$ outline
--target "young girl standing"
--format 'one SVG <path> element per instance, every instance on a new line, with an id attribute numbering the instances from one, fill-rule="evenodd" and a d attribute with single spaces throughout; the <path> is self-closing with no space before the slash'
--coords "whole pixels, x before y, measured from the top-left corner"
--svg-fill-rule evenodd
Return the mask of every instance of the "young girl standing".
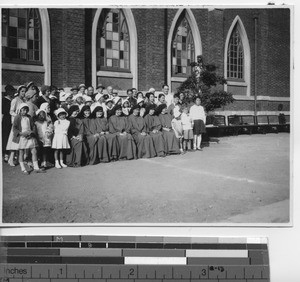
<path id="1" fill-rule="evenodd" d="M 36 113 L 36 121 L 35 123 L 37 131 L 38 140 L 40 144 L 40 158 L 42 161 L 41 167 L 47 168 L 49 162 L 50 150 L 52 142 L 53 132 L 53 123 L 48 121 L 47 122 L 46 112 L 43 110 L 39 109 Z"/>
<path id="2" fill-rule="evenodd" d="M 190 109 L 190 116 L 192 119 L 194 124 L 193 129 L 194 138 L 193 141 L 193 149 L 196 150 L 201 150 L 202 133 L 205 133 L 206 131 L 205 125 L 206 121 L 206 117 L 204 109 L 201 105 L 201 99 L 198 95 L 195 98 L 195 103 Z"/>
<path id="3" fill-rule="evenodd" d="M 69 149 L 70 147 L 68 140 L 68 130 L 70 123 L 70 121 L 66 120 L 67 112 L 62 108 L 58 108 L 55 113 L 58 119 L 58 120 L 55 121 L 54 126 L 54 135 L 52 143 L 52 148 L 55 149 L 54 155 L 55 161 L 55 167 L 59 169 L 67 167 L 67 165 L 63 163 L 64 155 L 64 151 L 65 149 Z"/>
<path id="4" fill-rule="evenodd" d="M 14 118 L 13 129 L 13 142 L 17 143 L 19 147 L 19 161 L 22 173 L 27 175 L 30 173 L 26 169 L 24 163 L 24 154 L 26 149 L 30 149 L 32 156 L 34 171 L 37 173 L 46 172 L 39 168 L 38 164 L 36 147 L 38 147 L 37 141 L 35 137 L 35 127 L 33 122 L 31 118 L 28 114 L 29 108 L 27 104 L 23 103 L 19 107 L 19 114 Z"/>

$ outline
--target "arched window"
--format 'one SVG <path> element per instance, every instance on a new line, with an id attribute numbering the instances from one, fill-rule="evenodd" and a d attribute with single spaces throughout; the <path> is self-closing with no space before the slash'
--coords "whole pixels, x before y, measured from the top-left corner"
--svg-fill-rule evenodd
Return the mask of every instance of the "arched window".
<path id="1" fill-rule="evenodd" d="M 246 31 L 246 30 L 240 17 L 236 16 L 231 25 L 228 31 L 226 38 L 224 52 L 224 75 L 227 82 L 224 86 L 224 90 L 230 92 L 235 95 L 240 96 L 250 96 L 251 91 L 250 90 L 251 85 L 250 81 L 251 65 L 251 61 L 250 46 Z"/>
<path id="2" fill-rule="evenodd" d="M 172 76 L 180 76 L 185 77 L 191 75 L 191 68 L 190 63 L 195 60 L 195 46 L 191 28 L 187 19 L 184 11 L 181 15 L 178 21 L 173 34 L 171 46 L 172 46 L 171 57 L 172 55 Z"/>
<path id="3" fill-rule="evenodd" d="M 227 77 L 230 79 L 244 80 L 244 53 L 243 46 L 240 34 L 236 24 L 231 35 L 228 48 L 227 55 Z"/>
<path id="4" fill-rule="evenodd" d="M 97 71 L 103 70 L 118 71 L 130 71 L 130 41 L 127 22 L 122 10 L 120 9 L 103 9 L 98 22 L 97 31 L 96 47 L 97 57 Z"/>
<path id="5" fill-rule="evenodd" d="M 42 64 L 42 42 L 41 40 L 42 36 L 40 15 L 38 9 L 2 9 L 2 61 L 5 62 L 21 63 Z"/>

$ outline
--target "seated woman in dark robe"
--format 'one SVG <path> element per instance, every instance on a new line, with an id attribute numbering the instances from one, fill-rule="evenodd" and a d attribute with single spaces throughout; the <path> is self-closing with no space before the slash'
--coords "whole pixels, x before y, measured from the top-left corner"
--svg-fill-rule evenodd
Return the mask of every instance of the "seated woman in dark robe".
<path id="1" fill-rule="evenodd" d="M 162 132 L 160 131 L 162 127 L 159 119 L 157 115 L 155 115 L 155 111 L 156 105 L 154 104 L 149 104 L 146 108 L 144 119 L 146 127 L 146 131 L 152 138 L 154 142 L 154 146 L 158 157 L 165 157 L 166 153 L 165 152 L 165 143 Z"/>
<path id="2" fill-rule="evenodd" d="M 118 160 L 118 154 L 119 150 L 118 143 L 116 135 L 112 134 L 109 133 L 108 122 L 106 118 L 104 116 L 104 112 L 102 106 L 98 106 L 93 110 L 92 115 L 94 127 L 94 132 L 99 135 L 98 144 L 98 156 L 101 163 L 101 160 L 105 154 L 106 151 L 105 146 L 102 145 L 104 139 L 106 140 L 107 144 L 107 150 L 109 159 L 112 161 Z"/>
<path id="3" fill-rule="evenodd" d="M 174 130 L 173 132 L 171 121 L 172 123 L 172 118 L 167 112 L 167 105 L 165 104 L 160 104 L 156 109 L 156 114 L 157 112 L 162 127 L 161 132 L 162 130 L 164 141 L 165 139 L 165 150 L 166 154 L 179 154 L 180 152 L 179 146 L 179 142 L 175 135 Z"/>
<path id="4" fill-rule="evenodd" d="M 84 130 L 82 121 L 77 117 L 79 113 L 79 109 L 78 105 L 72 105 L 69 109 L 68 114 L 70 122 L 70 125 L 68 131 L 68 135 L 71 148 L 69 153 L 67 154 L 66 161 L 67 165 L 71 167 L 79 167 L 88 163 L 88 154 L 87 147 L 85 143 L 83 138 Z"/>
<path id="5" fill-rule="evenodd" d="M 126 117 L 122 116 L 122 108 L 121 106 L 117 106 L 115 110 L 115 114 L 109 118 L 109 132 L 117 137 L 117 140 L 119 145 L 119 149 L 118 156 L 119 154 L 119 159 L 126 159 L 128 160 L 137 158 L 136 153 L 137 149 L 133 138 L 131 134 L 130 133 L 130 127 L 129 125 Z"/>
<path id="6" fill-rule="evenodd" d="M 156 156 L 157 155 L 154 147 L 154 142 L 151 136 L 147 133 L 146 132 L 146 126 L 143 117 L 139 116 L 140 110 L 140 109 L 139 105 L 135 105 L 132 109 L 133 109 L 133 113 L 128 117 L 129 126 L 130 126 L 131 133 L 137 145 L 138 154 L 138 158 L 151 158 Z"/>
<path id="7" fill-rule="evenodd" d="M 89 106 L 85 105 L 86 106 L 83 106 L 80 113 L 80 117 L 82 121 L 84 130 L 83 136 L 88 148 L 89 158 L 89 164 L 92 165 L 96 164 L 100 162 L 109 162 L 108 149 L 106 138 L 97 133 L 96 128 L 94 121 L 91 117 L 91 111 Z"/>

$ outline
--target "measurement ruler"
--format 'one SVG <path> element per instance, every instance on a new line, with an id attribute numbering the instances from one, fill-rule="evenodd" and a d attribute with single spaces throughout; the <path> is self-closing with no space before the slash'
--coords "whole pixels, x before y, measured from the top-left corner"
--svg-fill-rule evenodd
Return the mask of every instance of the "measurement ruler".
<path id="1" fill-rule="evenodd" d="M 125 236 L 2 236 L 0 244 L 0 281 L 13 282 L 55 282 L 149 282 L 194 282 L 198 281 L 205 282 L 270 282 L 268 246 L 266 238 L 221 238 L 211 237 L 207 238 L 199 237 L 147 237 Z"/>

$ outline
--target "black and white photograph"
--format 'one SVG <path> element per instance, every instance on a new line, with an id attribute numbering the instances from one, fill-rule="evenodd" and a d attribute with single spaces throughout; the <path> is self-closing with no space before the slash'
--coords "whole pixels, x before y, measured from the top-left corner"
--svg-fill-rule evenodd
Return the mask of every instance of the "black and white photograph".
<path id="1" fill-rule="evenodd" d="M 292 224 L 293 179 L 292 174 L 293 148 L 292 144 L 293 124 L 293 19 L 294 7 L 289 5 L 223 6 L 140 6 L 51 6 L 21 7 L 1 6 L 2 47 L 1 82 L 2 90 L 1 141 L 2 224 L 124 224 L 128 225 L 149 224 L 236 226 L 288 226 Z"/>

